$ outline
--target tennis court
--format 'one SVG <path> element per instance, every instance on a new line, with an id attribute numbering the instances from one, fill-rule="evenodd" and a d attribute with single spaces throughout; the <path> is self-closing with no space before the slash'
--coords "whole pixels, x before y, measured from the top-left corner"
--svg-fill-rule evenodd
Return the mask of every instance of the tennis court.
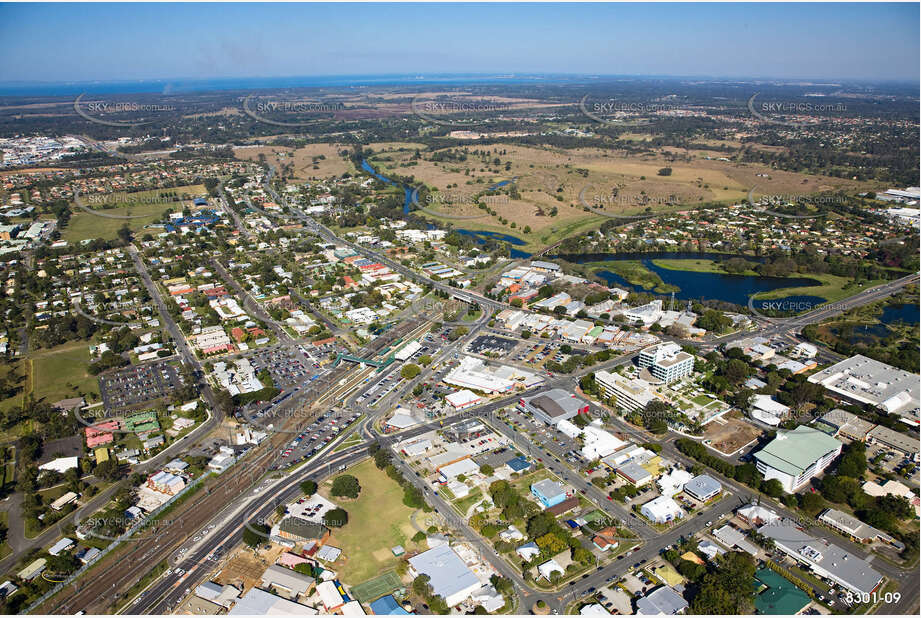
<path id="1" fill-rule="evenodd" d="M 356 585 L 351 588 L 353 594 L 361 603 L 368 603 L 382 596 L 390 593 L 402 587 L 402 583 L 398 575 L 393 570 Z"/>

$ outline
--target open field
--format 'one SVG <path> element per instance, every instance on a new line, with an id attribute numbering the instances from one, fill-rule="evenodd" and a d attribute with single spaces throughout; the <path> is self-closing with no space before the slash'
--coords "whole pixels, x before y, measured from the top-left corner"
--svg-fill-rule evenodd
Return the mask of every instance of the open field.
<path id="1" fill-rule="evenodd" d="M 344 553 L 331 567 L 340 574 L 343 582 L 352 585 L 362 582 L 393 568 L 400 561 L 389 550 L 396 545 L 401 545 L 408 550 L 414 545 L 410 540 L 415 532 L 410 519 L 413 510 L 402 503 L 403 492 L 398 485 L 383 472 L 376 468 L 372 460 L 368 460 L 343 472 L 355 476 L 359 481 L 362 490 L 356 500 L 344 500 L 328 496 L 331 483 L 324 483 L 319 492 L 346 510 L 349 515 L 349 523 L 341 528 L 334 528 L 327 544 L 341 548 Z"/>
<path id="2" fill-rule="evenodd" d="M 338 144 L 309 144 L 296 149 L 280 146 L 251 146 L 234 148 L 234 156 L 238 159 L 257 162 L 263 154 L 267 162 L 279 169 L 291 167 L 295 179 L 301 181 L 324 178 L 337 177 L 347 172 L 354 173 L 354 169 L 350 162 L 340 156 L 339 152 L 348 147 Z"/>
<path id="3" fill-rule="evenodd" d="M 91 393 L 98 399 L 99 392 L 97 378 L 86 371 L 90 362 L 87 342 L 79 341 L 34 353 L 31 362 L 33 375 L 31 382 L 35 385 L 33 393 L 36 400 L 51 403 L 80 394 L 86 395 L 88 400 L 93 400 Z"/>
<path id="4" fill-rule="evenodd" d="M 107 240 L 116 238 L 118 230 L 126 224 L 135 233 L 141 232 L 144 227 L 159 220 L 166 211 L 181 212 L 185 206 L 191 206 L 191 202 L 179 202 L 147 203 L 153 196 L 166 191 L 182 195 L 204 196 L 208 193 L 203 185 L 190 185 L 171 189 L 159 189 L 128 194 L 121 193 L 104 196 L 108 203 L 118 205 L 114 208 L 104 209 L 106 214 L 136 217 L 129 219 L 118 219 L 94 215 L 72 206 L 73 214 L 66 228 L 62 229 L 62 239 L 72 243 L 89 239 L 102 238 Z M 100 202 L 94 202 L 93 199 L 103 199 L 96 196 L 81 196 L 81 201 L 90 208 L 95 209 Z M 157 233 L 163 231 L 158 228 L 150 232 Z"/>
<path id="5" fill-rule="evenodd" d="M 480 148 L 475 142 L 464 148 L 466 160 L 432 160 L 433 151 L 422 151 L 422 159 L 414 159 L 414 149 L 378 151 L 370 159 L 380 173 L 412 176 L 432 192 L 425 216 L 452 221 L 451 217 L 481 216 L 461 223 L 466 228 L 507 233 L 521 237 L 531 247 L 552 243 L 570 234 L 556 232 L 563 227 L 573 231 L 595 227 L 605 218 L 586 210 L 586 206 L 615 215 L 634 215 L 650 210 L 656 212 L 675 212 L 706 203 L 736 203 L 745 199 L 751 189 L 755 198 L 765 195 L 805 195 L 838 189 L 856 190 L 864 187 L 860 183 L 837 178 L 810 176 L 692 155 L 690 159 L 664 151 L 642 155 L 592 148 L 566 150 L 550 147 L 531 147 L 494 144 Z M 475 196 L 495 211 L 495 215 L 488 214 L 474 203 Z M 489 192 L 489 187 L 504 181 L 513 181 Z M 437 153 L 458 153 L 461 149 L 451 148 Z M 670 175 L 658 175 L 662 168 L 671 168 Z M 526 225 L 531 228 L 530 235 L 521 231 Z"/>
<path id="6" fill-rule="evenodd" d="M 815 286 L 777 289 L 767 293 L 754 295 L 756 299 L 763 300 L 781 298 L 791 295 L 808 295 L 822 297 L 828 302 L 834 302 L 859 293 L 864 290 L 887 282 L 883 279 L 867 281 L 855 284 L 849 278 L 828 274 L 807 273 L 800 276 L 818 280 L 822 284 Z"/>
<path id="7" fill-rule="evenodd" d="M 656 259 L 651 262 L 656 266 L 664 269 L 673 270 L 697 272 L 704 272 L 718 274 L 727 274 L 727 271 L 723 270 L 716 260 L 704 259 Z M 737 274 L 757 276 L 756 272 L 752 270 L 747 270 L 741 273 L 732 273 Z"/>

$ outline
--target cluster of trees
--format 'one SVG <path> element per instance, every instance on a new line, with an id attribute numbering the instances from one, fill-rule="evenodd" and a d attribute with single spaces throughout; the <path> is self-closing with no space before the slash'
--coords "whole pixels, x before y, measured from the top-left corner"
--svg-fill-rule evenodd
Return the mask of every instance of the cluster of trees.
<path id="1" fill-rule="evenodd" d="M 728 477 L 775 498 L 785 498 L 786 495 L 780 482 L 775 479 L 765 481 L 754 463 L 748 462 L 735 465 L 709 453 L 704 445 L 687 438 L 680 438 L 675 441 L 675 447 L 684 454 Z"/>
<path id="2" fill-rule="evenodd" d="M 594 353 L 582 354 L 576 354 L 565 360 L 562 364 L 552 360 L 546 362 L 545 366 L 549 371 L 557 373 L 570 373 L 581 367 L 587 367 L 610 360 L 615 354 L 609 349 L 605 349 Z"/>
<path id="3" fill-rule="evenodd" d="M 489 520 L 479 513 L 472 516 L 468 523 L 486 538 L 492 539 L 502 530 L 505 521 L 524 520 L 528 537 L 536 543 L 540 549 L 540 553 L 531 563 L 538 563 L 569 549 L 573 561 L 583 565 L 591 565 L 595 563 L 595 556 L 583 547 L 579 541 L 574 538 L 569 530 L 561 526 L 554 515 L 546 511 L 541 511 L 534 502 L 526 499 L 506 481 L 499 480 L 490 485 L 489 492 L 494 504 L 501 509 L 501 521 Z M 517 545 L 497 539 L 493 545 L 500 553 L 513 551 Z"/>
<path id="4" fill-rule="evenodd" d="M 42 348 L 51 348 L 75 340 L 88 340 L 96 333 L 99 328 L 98 324 L 81 315 L 69 315 L 54 317 L 42 323 L 43 329 L 33 329 L 30 334 L 30 341 L 34 346 Z"/>
<path id="5" fill-rule="evenodd" d="M 691 613 L 702 615 L 754 614 L 754 590 L 752 584 L 757 566 L 752 557 L 742 552 L 729 552 L 717 558 L 717 564 L 706 569 L 706 573 L 695 582 L 696 586 L 692 589 L 690 603 Z"/>
<path id="6" fill-rule="evenodd" d="M 379 443 L 375 442 L 369 446 L 369 453 L 373 458 L 375 465 L 378 469 L 382 470 L 392 479 L 398 483 L 403 491 L 403 504 L 411 508 L 422 509 L 426 511 L 430 510 L 421 491 L 407 480 L 391 461 L 390 455 Z"/>
<path id="7" fill-rule="evenodd" d="M 809 493 L 803 495 L 800 500 L 802 509 L 810 515 L 817 514 L 827 506 L 826 501 L 837 504 L 845 504 L 851 507 L 858 519 L 872 526 L 885 531 L 902 540 L 907 547 L 902 556 L 913 556 L 917 554 L 919 538 L 917 529 L 907 533 L 902 530 L 901 522 L 914 516 L 914 510 L 909 501 L 901 496 L 888 495 L 875 497 L 866 494 L 862 488 L 867 467 L 866 449 L 863 443 L 854 442 L 845 447 L 839 460 L 834 474 L 827 474 L 824 478 L 814 480 L 821 495 Z"/>
<path id="8" fill-rule="evenodd" d="M 428 575 L 422 574 L 414 579 L 411 586 L 412 592 L 417 596 L 423 599 L 432 613 L 441 615 L 448 614 L 450 610 L 444 598 L 435 594 L 431 585 L 431 579 Z"/>

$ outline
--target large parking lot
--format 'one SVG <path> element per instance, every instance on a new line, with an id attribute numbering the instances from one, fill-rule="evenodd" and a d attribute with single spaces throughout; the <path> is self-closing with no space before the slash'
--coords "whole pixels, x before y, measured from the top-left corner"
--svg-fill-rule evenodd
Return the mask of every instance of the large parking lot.
<path id="1" fill-rule="evenodd" d="M 372 377 L 368 381 L 379 379 L 368 391 L 358 397 L 357 402 L 369 407 L 377 406 L 382 400 L 395 391 L 403 379 L 400 374 L 400 370 L 405 363 L 417 363 L 420 357 L 427 355 L 432 356 L 437 352 L 438 346 L 431 336 L 427 336 L 420 341 L 421 347 L 403 363 L 395 363 L 385 370 L 384 377 L 380 379 L 376 375 Z"/>
<path id="2" fill-rule="evenodd" d="M 99 387 L 103 403 L 106 410 L 114 410 L 133 407 L 153 400 L 169 396 L 172 392 L 182 386 L 182 382 L 178 372 L 173 366 L 166 362 L 159 362 L 130 367 L 99 377 Z"/>
<path id="3" fill-rule="evenodd" d="M 501 337 L 491 334 L 477 336 L 466 348 L 469 352 L 476 354 L 485 354 L 490 353 L 504 356 L 510 353 L 518 344 L 517 340 Z"/>
<path id="4" fill-rule="evenodd" d="M 284 447 L 281 453 L 282 462 L 275 467 L 280 467 L 292 464 L 312 457 L 331 442 L 343 430 L 359 418 L 361 414 L 341 409 L 333 409 L 319 416 L 298 434 L 291 434 L 292 441 Z"/>
<path id="5" fill-rule="evenodd" d="M 269 372 L 276 387 L 282 390 L 287 390 L 306 382 L 319 372 L 319 363 L 315 363 L 312 367 L 308 367 L 292 352 L 282 347 L 275 347 L 258 351 L 248 356 L 250 362 L 257 373 L 265 370 Z"/>
<path id="6" fill-rule="evenodd" d="M 503 412 L 507 420 L 512 423 L 516 431 L 531 436 L 532 440 L 538 442 L 544 448 L 550 451 L 559 457 L 565 457 L 572 466 L 579 466 L 583 460 L 579 453 L 581 446 L 577 441 L 572 439 L 554 427 L 548 426 L 538 420 L 533 419 L 530 415 L 519 410 L 517 407 L 506 408 Z"/>

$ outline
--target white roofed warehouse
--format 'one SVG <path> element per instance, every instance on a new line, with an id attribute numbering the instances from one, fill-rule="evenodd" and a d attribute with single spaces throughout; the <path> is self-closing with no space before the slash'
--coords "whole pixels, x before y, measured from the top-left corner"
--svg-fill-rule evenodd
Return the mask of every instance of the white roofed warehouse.
<path id="1" fill-rule="evenodd" d="M 444 598 L 447 605 L 452 607 L 462 602 L 478 589 L 482 587 L 482 583 L 452 548 L 446 543 L 415 556 L 409 559 L 411 574 L 415 577 L 424 574 L 429 576 L 433 593 Z"/>

